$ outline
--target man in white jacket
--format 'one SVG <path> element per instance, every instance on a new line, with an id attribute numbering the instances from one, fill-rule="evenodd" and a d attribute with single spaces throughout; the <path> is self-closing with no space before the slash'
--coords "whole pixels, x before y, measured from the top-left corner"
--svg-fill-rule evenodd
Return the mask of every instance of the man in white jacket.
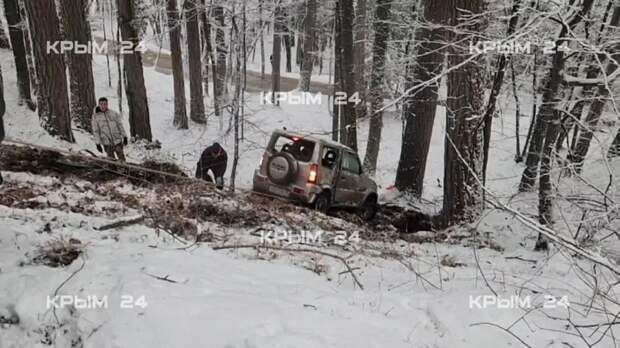
<path id="1" fill-rule="evenodd" d="M 103 154 L 104 149 L 109 158 L 113 159 L 117 158 L 121 161 L 125 161 L 123 148 L 128 142 L 127 136 L 123 126 L 121 116 L 115 111 L 108 109 L 108 100 L 103 97 L 98 100 L 98 105 L 92 118 L 92 127 L 93 133 L 97 146 L 97 150 Z"/>

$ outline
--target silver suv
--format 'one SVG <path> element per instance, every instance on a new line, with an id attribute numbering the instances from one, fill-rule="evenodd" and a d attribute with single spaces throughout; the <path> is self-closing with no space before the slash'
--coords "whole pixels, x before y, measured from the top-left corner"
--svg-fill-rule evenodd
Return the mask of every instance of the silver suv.
<path id="1" fill-rule="evenodd" d="M 254 191 L 308 204 L 325 213 L 332 207 L 352 207 L 361 209 L 363 218 L 369 220 L 373 218 L 376 213 L 378 196 L 376 183 L 364 174 L 360 161 L 357 155 L 350 147 L 335 142 L 310 136 L 306 136 L 283 130 L 277 130 L 273 133 L 259 166 L 254 175 L 253 186 Z"/>

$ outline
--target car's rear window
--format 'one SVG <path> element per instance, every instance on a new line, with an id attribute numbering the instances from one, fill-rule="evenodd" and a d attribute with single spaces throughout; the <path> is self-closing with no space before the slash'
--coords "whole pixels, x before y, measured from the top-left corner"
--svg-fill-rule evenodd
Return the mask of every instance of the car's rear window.
<path id="1" fill-rule="evenodd" d="M 297 160 L 303 162 L 307 162 L 311 161 L 314 150 L 316 145 L 315 142 L 307 140 L 302 138 L 292 137 L 281 135 L 274 141 L 273 150 L 276 152 L 285 152 L 289 153 Z"/>

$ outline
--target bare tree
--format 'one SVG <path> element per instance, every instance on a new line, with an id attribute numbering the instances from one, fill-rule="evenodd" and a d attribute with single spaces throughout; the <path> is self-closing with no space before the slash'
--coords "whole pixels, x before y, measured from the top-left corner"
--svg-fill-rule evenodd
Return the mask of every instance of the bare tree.
<path id="1" fill-rule="evenodd" d="M 186 100 L 183 63 L 181 43 L 181 29 L 179 19 L 178 5 L 176 0 L 167 0 L 167 13 L 172 66 L 174 90 L 174 117 L 173 124 L 180 129 L 189 129 L 186 107 Z"/>
<path id="2" fill-rule="evenodd" d="M 279 99 L 275 96 L 280 90 L 280 77 L 281 55 L 281 40 L 284 30 L 284 17 L 280 1 L 278 1 L 274 10 L 274 28 L 271 60 L 272 72 L 272 103 L 279 105 Z"/>
<path id="3" fill-rule="evenodd" d="M 66 66 L 61 52 L 47 52 L 47 42 L 53 43 L 61 40 L 60 25 L 55 6 L 54 0 L 40 0 L 38 1 L 26 1 L 25 4 L 28 16 L 33 48 L 33 56 L 35 64 L 38 84 L 38 93 L 37 97 L 39 117 L 43 126 L 51 135 L 58 136 L 62 139 L 70 142 L 74 142 L 71 124 L 69 101 L 67 87 Z"/>
<path id="4" fill-rule="evenodd" d="M 442 49 L 444 38 L 442 29 L 438 25 L 444 22 L 447 2 L 443 0 L 422 0 L 423 14 L 420 25 L 416 28 L 415 40 L 418 44 L 414 66 L 407 69 L 408 73 L 406 88 L 410 92 L 405 99 L 403 109 L 403 116 L 405 123 L 402 139 L 400 158 L 396 175 L 396 187 L 402 191 L 409 191 L 419 198 L 422 194 L 427 160 L 437 106 L 438 94 L 438 82 L 429 82 L 438 77 L 443 68 L 444 54 Z M 411 90 L 416 85 L 421 87 Z"/>
<path id="5" fill-rule="evenodd" d="M 389 26 L 391 0 L 378 0 L 376 5 L 375 14 L 375 18 L 373 26 L 375 34 L 374 38 L 373 51 L 372 72 L 370 84 L 370 104 L 371 102 L 369 133 L 364 163 L 365 168 L 371 175 L 375 175 L 381 139 L 381 135 L 383 126 L 383 110 L 382 112 L 384 94 L 383 89 L 385 70 L 385 62 L 387 47 L 390 31 L 390 24 Z"/>
<path id="6" fill-rule="evenodd" d="M 137 49 L 140 39 L 137 29 L 134 24 L 135 16 L 135 7 L 134 0 L 117 0 L 118 11 L 120 30 L 123 40 L 133 43 L 132 52 L 123 55 L 125 88 L 129 110 L 130 133 L 132 137 L 152 141 L 152 137 L 148 102 L 144 80 L 141 52 Z"/>
<path id="7" fill-rule="evenodd" d="M 24 24 L 22 20 L 19 8 L 18 0 L 4 0 L 4 7 L 6 19 L 9 26 L 9 34 L 15 63 L 17 78 L 17 82 L 19 97 L 18 103 L 21 105 L 25 102 L 34 111 L 34 104 L 32 100 L 30 84 L 30 77 L 28 69 L 28 64 L 26 54 L 26 49 L 24 39 Z"/>
<path id="8" fill-rule="evenodd" d="M 206 123 L 205 110 L 204 106 L 202 82 L 202 67 L 200 41 L 199 14 L 198 7 L 199 5 L 198 0 L 185 0 L 184 4 L 188 52 L 188 63 L 190 86 L 190 119 L 195 122 L 202 124 Z"/>
<path id="9" fill-rule="evenodd" d="M 361 102 L 356 105 L 356 114 L 360 117 L 366 115 L 367 109 L 366 105 L 368 92 L 367 87 L 368 87 L 366 77 L 366 59 L 367 55 L 366 42 L 368 39 L 368 35 L 367 0 L 356 0 L 355 16 L 354 23 L 354 69 L 356 90 L 359 94 L 361 98 Z"/>
<path id="10" fill-rule="evenodd" d="M 73 118 L 79 127 L 92 133 L 91 125 L 91 121 L 93 110 L 96 104 L 95 97 L 95 90 L 92 66 L 92 55 L 88 52 L 84 54 L 73 51 L 67 53 L 70 79 L 71 105 L 71 110 Z M 65 40 L 73 41 L 82 45 L 88 45 L 91 41 L 91 29 L 87 18 L 88 0 L 64 0 L 59 2 L 60 6 L 61 17 L 63 21 L 63 28 L 65 36 Z"/>

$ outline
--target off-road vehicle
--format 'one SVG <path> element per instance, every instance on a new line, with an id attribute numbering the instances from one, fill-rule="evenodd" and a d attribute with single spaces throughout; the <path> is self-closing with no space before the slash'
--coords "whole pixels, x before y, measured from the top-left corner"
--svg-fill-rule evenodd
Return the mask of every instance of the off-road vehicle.
<path id="1" fill-rule="evenodd" d="M 254 175 L 253 184 L 254 191 L 279 197 L 309 205 L 325 213 L 332 207 L 339 207 L 358 208 L 361 212 L 363 217 L 368 220 L 372 219 L 376 213 L 378 196 L 376 183 L 364 173 L 359 159 L 355 151 L 345 145 L 316 137 L 303 135 L 283 130 L 275 130 L 272 135 L 259 166 Z"/>

